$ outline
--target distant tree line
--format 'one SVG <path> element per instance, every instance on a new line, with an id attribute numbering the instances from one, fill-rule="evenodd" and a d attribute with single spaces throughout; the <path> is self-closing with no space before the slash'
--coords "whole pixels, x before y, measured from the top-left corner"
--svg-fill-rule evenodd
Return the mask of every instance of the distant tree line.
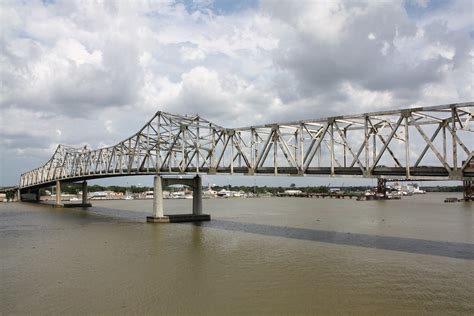
<path id="1" fill-rule="evenodd" d="M 132 193 L 140 193 L 153 190 L 153 187 L 148 187 L 136 186 L 132 185 L 131 187 L 114 185 L 110 186 L 105 186 L 94 184 L 92 185 L 88 185 L 88 192 L 109 191 L 120 192 L 124 193 L 128 190 Z M 65 194 L 77 194 L 82 191 L 82 183 L 62 183 L 61 186 L 61 192 Z M 50 187 L 48 188 L 44 188 L 39 191 L 43 194 L 47 190 L 51 192 L 52 188 Z"/>
<path id="2" fill-rule="evenodd" d="M 463 192 L 463 186 L 459 185 L 457 186 L 429 186 L 423 187 L 421 188 L 427 192 Z"/>

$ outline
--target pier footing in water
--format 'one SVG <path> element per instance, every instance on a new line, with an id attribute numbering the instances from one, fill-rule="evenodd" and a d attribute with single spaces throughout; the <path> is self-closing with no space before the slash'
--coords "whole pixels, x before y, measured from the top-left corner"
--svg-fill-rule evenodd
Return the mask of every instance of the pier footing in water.
<path id="1" fill-rule="evenodd" d="M 63 207 L 67 208 L 82 207 L 92 207 L 92 204 L 90 203 L 64 203 L 62 206 Z M 60 207 L 61 207 L 61 205 L 59 206 Z"/>
<path id="2" fill-rule="evenodd" d="M 193 222 L 210 221 L 211 219 L 210 215 L 208 214 L 201 214 L 197 215 L 193 214 L 176 214 L 172 215 L 169 215 L 161 217 L 147 216 L 147 222 L 152 223 L 170 223 L 189 222 Z"/>
<path id="3" fill-rule="evenodd" d="M 150 223 L 169 223 L 170 221 L 168 216 L 157 217 L 153 216 L 147 216 L 146 220 Z"/>

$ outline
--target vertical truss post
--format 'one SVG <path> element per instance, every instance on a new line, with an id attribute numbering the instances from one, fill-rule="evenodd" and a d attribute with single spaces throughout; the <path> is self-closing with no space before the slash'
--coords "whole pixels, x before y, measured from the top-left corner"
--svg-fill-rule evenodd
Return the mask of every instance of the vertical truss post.
<path id="1" fill-rule="evenodd" d="M 149 172 L 150 161 L 151 157 L 150 142 L 150 124 L 151 124 L 150 122 L 147 126 L 147 130 L 146 145 L 146 149 L 143 160 L 143 162 L 144 164 L 146 160 L 147 161 L 146 168 L 147 172 Z"/>
<path id="2" fill-rule="evenodd" d="M 257 140 L 258 142 L 257 135 L 255 129 L 252 128 L 251 131 L 251 153 L 250 151 L 251 159 L 251 165 L 254 173 L 256 171 L 257 167 L 258 152 L 257 145 L 258 147 Z"/>
<path id="3" fill-rule="evenodd" d="M 216 165 L 215 157 L 216 139 L 216 130 L 214 129 L 212 129 L 211 145 L 210 154 L 210 169 L 217 168 Z"/>
<path id="4" fill-rule="evenodd" d="M 184 173 L 188 165 L 188 152 L 186 149 L 187 134 L 188 126 L 186 125 L 182 125 L 182 129 L 183 131 L 181 135 L 182 135 L 182 145 L 181 150 L 182 148 L 181 166 L 180 171 Z"/>
<path id="5" fill-rule="evenodd" d="M 331 175 L 334 175 L 335 172 L 334 167 L 334 162 L 335 158 L 334 153 L 334 127 L 333 125 L 334 121 L 330 121 L 332 122 L 328 122 L 330 129 L 330 158 L 331 162 L 330 163 Z"/>
<path id="6" fill-rule="evenodd" d="M 373 128 L 372 131 L 373 131 L 372 138 L 373 143 L 372 154 L 373 165 L 375 166 L 376 159 L 377 155 L 376 144 L 377 146 L 376 134 L 378 131 Z"/>
<path id="7" fill-rule="evenodd" d="M 155 147 L 156 158 L 155 163 L 155 172 L 157 172 L 161 171 L 161 151 L 160 153 L 161 147 L 161 133 L 160 129 L 161 125 L 161 114 L 160 112 L 157 116 L 157 127 L 156 125 L 157 133 L 157 137 Z"/>
<path id="8" fill-rule="evenodd" d="M 273 141 L 273 154 L 274 170 L 274 174 L 277 175 L 278 173 L 277 155 L 278 141 L 279 141 L 278 138 L 277 127 L 273 127 L 273 137 L 272 135 Z"/>
<path id="9" fill-rule="evenodd" d="M 443 158 L 446 162 L 447 158 L 447 146 L 446 129 L 446 122 L 447 121 L 443 122 L 442 130 L 443 146 Z"/>
<path id="10" fill-rule="evenodd" d="M 404 138 L 405 144 L 405 158 L 406 176 L 408 178 L 410 178 L 410 154 L 409 135 L 409 123 L 408 119 L 410 115 L 411 114 L 406 114 L 404 120 L 405 125 L 404 128 L 405 140 Z"/>
<path id="11" fill-rule="evenodd" d="M 300 172 L 303 173 L 304 163 L 304 141 L 303 128 L 303 124 L 300 124 L 299 129 L 300 129 L 299 146 L 299 158 L 300 168 Z"/>
<path id="12" fill-rule="evenodd" d="M 317 150 L 317 167 L 320 168 L 321 166 L 322 154 L 322 150 L 321 145 Z"/>
<path id="13" fill-rule="evenodd" d="M 198 124 L 196 128 L 196 149 L 195 149 L 197 153 L 196 162 L 196 172 L 199 172 L 200 160 L 200 135 L 199 118 L 198 116 L 198 120 L 197 124 Z"/>
<path id="14" fill-rule="evenodd" d="M 173 140 L 172 129 L 172 122 L 173 121 L 169 120 L 169 129 L 168 134 L 169 132 L 168 139 L 168 151 L 167 158 L 165 155 L 165 161 L 167 161 L 168 166 L 168 170 L 171 174 L 172 168 L 172 163 L 174 159 L 174 144 L 175 144 L 177 140 Z"/>
<path id="15" fill-rule="evenodd" d="M 296 166 L 299 172 L 300 168 L 300 167 L 298 155 L 298 135 L 299 129 L 296 129 L 294 135 L 294 155 L 296 163 Z"/>
<path id="16" fill-rule="evenodd" d="M 237 147 L 238 153 L 238 167 L 241 168 L 242 166 L 242 156 L 241 147 L 240 147 L 241 145 L 239 139 L 236 139 L 238 148 Z M 239 136 L 240 138 L 240 135 Z"/>
<path id="17" fill-rule="evenodd" d="M 457 164 L 457 149 L 456 130 L 457 130 L 456 123 L 456 108 L 454 107 L 450 110 L 452 111 L 452 115 L 451 120 L 452 118 L 452 140 L 453 160 L 453 168 L 454 172 L 456 172 L 458 167 Z"/>
<path id="18" fill-rule="evenodd" d="M 370 166 L 369 159 L 369 138 L 370 136 L 368 126 L 368 119 L 366 115 L 364 118 L 364 125 L 365 143 L 365 159 L 366 175 L 369 175 L 370 169 L 369 164 Z"/>
<path id="19" fill-rule="evenodd" d="M 230 139 L 230 170 L 231 176 L 234 172 L 234 132 L 233 130 L 229 130 L 228 132 L 228 136 Z"/>
<path id="20" fill-rule="evenodd" d="M 343 156 L 344 154 L 343 161 L 343 166 L 346 167 L 347 167 L 346 157 L 347 153 L 347 146 L 346 142 L 344 142 L 343 149 Z M 344 127 L 343 131 L 344 139 L 347 140 L 347 131 Z"/>

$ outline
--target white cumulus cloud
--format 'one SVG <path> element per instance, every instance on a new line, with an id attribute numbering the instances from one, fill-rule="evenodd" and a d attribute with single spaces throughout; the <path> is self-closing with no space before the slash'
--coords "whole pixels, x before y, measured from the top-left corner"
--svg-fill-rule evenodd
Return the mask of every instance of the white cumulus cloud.
<path id="1" fill-rule="evenodd" d="M 447 1 L 440 9 L 427 1 L 356 1 L 326 0 L 318 1 L 262 0 L 252 7 L 220 10 L 218 1 L 114 1 L 96 2 L 72 0 L 68 1 L 1 2 L 0 7 L 2 34 L 0 41 L 0 133 L 1 185 L 15 183 L 21 171 L 45 163 L 59 142 L 96 147 L 117 142 L 135 132 L 157 111 L 198 114 L 223 126 L 236 126 L 350 113 L 414 105 L 431 105 L 473 100 L 473 42 L 472 1 Z M 412 6 L 424 14 L 409 14 L 405 6 Z"/>

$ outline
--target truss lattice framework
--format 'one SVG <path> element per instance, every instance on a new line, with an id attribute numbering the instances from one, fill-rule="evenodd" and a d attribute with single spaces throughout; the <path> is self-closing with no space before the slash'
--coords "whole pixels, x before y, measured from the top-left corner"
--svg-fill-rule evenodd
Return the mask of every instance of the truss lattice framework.
<path id="1" fill-rule="evenodd" d="M 370 177 L 397 176 L 412 179 L 427 177 L 441 179 L 472 179 L 474 174 L 467 167 L 473 156 L 472 117 L 473 102 L 465 103 L 360 114 L 319 119 L 236 128 L 224 128 L 197 116 L 182 116 L 163 112 L 159 112 L 137 133 L 114 146 L 93 150 L 60 145 L 50 160 L 43 166 L 20 175 L 20 188 L 47 184 L 64 179 L 70 181 L 111 176 L 165 173 L 247 174 L 252 175 L 266 174 L 279 175 L 341 175 Z"/>

